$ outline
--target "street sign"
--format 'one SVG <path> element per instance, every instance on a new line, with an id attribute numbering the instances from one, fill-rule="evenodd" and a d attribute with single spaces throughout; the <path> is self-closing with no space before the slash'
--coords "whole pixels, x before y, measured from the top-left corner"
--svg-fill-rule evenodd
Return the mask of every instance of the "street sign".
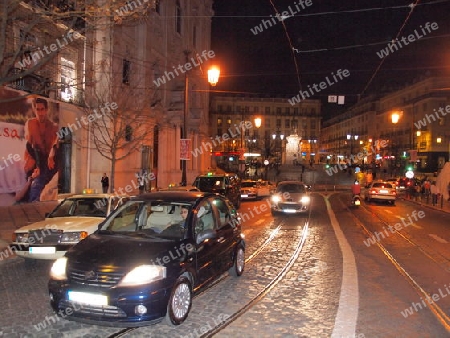
<path id="1" fill-rule="evenodd" d="M 180 160 L 191 160 L 191 139 L 180 139 Z"/>

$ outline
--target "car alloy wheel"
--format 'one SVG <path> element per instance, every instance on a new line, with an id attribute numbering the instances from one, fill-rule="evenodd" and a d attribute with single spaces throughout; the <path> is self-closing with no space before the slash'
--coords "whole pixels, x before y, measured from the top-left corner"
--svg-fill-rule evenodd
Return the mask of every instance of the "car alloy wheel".
<path id="1" fill-rule="evenodd" d="M 236 253 L 234 258 L 233 265 L 229 270 L 229 274 L 233 276 L 241 276 L 244 270 L 245 264 L 245 252 L 241 245 L 237 249 Z"/>
<path id="2" fill-rule="evenodd" d="M 192 303 L 192 297 L 191 284 L 188 278 L 182 276 L 178 279 L 173 288 L 169 300 L 166 316 L 166 322 L 171 325 L 178 325 L 185 321 L 187 317 L 191 307 Z"/>

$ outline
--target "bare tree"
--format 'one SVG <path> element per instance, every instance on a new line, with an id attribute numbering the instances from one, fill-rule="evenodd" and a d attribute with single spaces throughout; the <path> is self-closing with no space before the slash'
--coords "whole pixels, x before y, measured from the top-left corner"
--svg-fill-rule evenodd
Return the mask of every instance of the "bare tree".
<path id="1" fill-rule="evenodd" d="M 144 75 L 140 76 L 140 81 L 134 78 L 135 85 L 131 86 L 115 80 L 114 73 L 104 72 L 101 76 L 103 84 L 107 83 L 106 91 L 104 86 L 93 90 L 92 105 L 83 109 L 83 128 L 88 132 L 93 146 L 101 156 L 110 161 L 110 189 L 114 192 L 116 166 L 118 162 L 127 159 L 133 154 L 141 151 L 141 147 L 151 143 L 153 139 L 152 133 L 155 123 L 155 117 L 151 107 L 159 102 L 158 93 L 153 87 L 145 88 L 144 83 Z M 110 68 L 106 66 L 104 70 Z"/>

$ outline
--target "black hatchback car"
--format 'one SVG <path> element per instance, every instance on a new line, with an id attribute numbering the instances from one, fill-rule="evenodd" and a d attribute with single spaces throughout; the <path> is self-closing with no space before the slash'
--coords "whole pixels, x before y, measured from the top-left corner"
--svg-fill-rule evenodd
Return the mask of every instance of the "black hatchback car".
<path id="1" fill-rule="evenodd" d="M 48 286 L 51 305 L 55 312 L 67 319 L 103 325 L 132 327 L 156 323 L 165 317 L 168 324 L 179 325 L 186 319 L 190 310 L 193 296 L 228 270 L 231 275 L 239 276 L 243 273 L 245 261 L 245 243 L 241 234 L 241 221 L 235 207 L 223 196 L 200 192 L 169 192 L 145 194 L 132 199 L 118 209 L 99 225 L 99 229 L 70 249 L 64 257 L 55 261 L 51 270 Z"/>
<path id="2" fill-rule="evenodd" d="M 233 173 L 222 173 L 208 172 L 208 173 L 197 176 L 193 184 L 193 186 L 197 187 L 200 191 L 213 193 L 222 195 L 229 199 L 233 203 L 238 210 L 241 204 L 241 181 L 237 174 Z"/>

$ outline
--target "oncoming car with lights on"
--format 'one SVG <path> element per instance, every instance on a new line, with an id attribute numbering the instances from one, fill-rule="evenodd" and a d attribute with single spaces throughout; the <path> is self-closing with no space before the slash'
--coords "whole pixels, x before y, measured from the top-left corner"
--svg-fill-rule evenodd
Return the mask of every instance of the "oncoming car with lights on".
<path id="1" fill-rule="evenodd" d="M 56 313 L 71 313 L 66 319 L 102 325 L 131 327 L 151 324 L 161 321 L 165 316 L 167 324 L 180 325 L 187 317 L 190 310 L 193 296 L 228 270 L 231 275 L 239 276 L 243 273 L 245 261 L 245 244 L 241 230 L 241 220 L 234 206 L 223 196 L 202 192 L 178 192 L 166 191 L 143 195 L 132 199 L 117 210 L 102 223 L 97 231 L 68 251 L 64 257 L 55 261 L 51 269 L 48 285 L 51 305 Z"/>
<path id="2" fill-rule="evenodd" d="M 124 195 L 106 194 L 85 194 L 81 195 L 75 195 L 65 199 L 50 213 L 46 216 L 45 220 L 33 223 L 15 230 L 10 248 L 16 255 L 26 259 L 40 259 L 53 260 L 63 256 L 68 249 L 92 233 L 97 230 L 99 224 L 106 218 L 109 213 L 129 199 L 129 196 Z"/>
<path id="3" fill-rule="evenodd" d="M 271 209 L 272 215 L 276 215 L 278 213 L 294 214 L 305 213 L 310 210 L 310 195 L 308 186 L 303 183 L 299 181 L 282 181 L 278 183 L 278 184 L 274 193 L 271 197 Z"/>

